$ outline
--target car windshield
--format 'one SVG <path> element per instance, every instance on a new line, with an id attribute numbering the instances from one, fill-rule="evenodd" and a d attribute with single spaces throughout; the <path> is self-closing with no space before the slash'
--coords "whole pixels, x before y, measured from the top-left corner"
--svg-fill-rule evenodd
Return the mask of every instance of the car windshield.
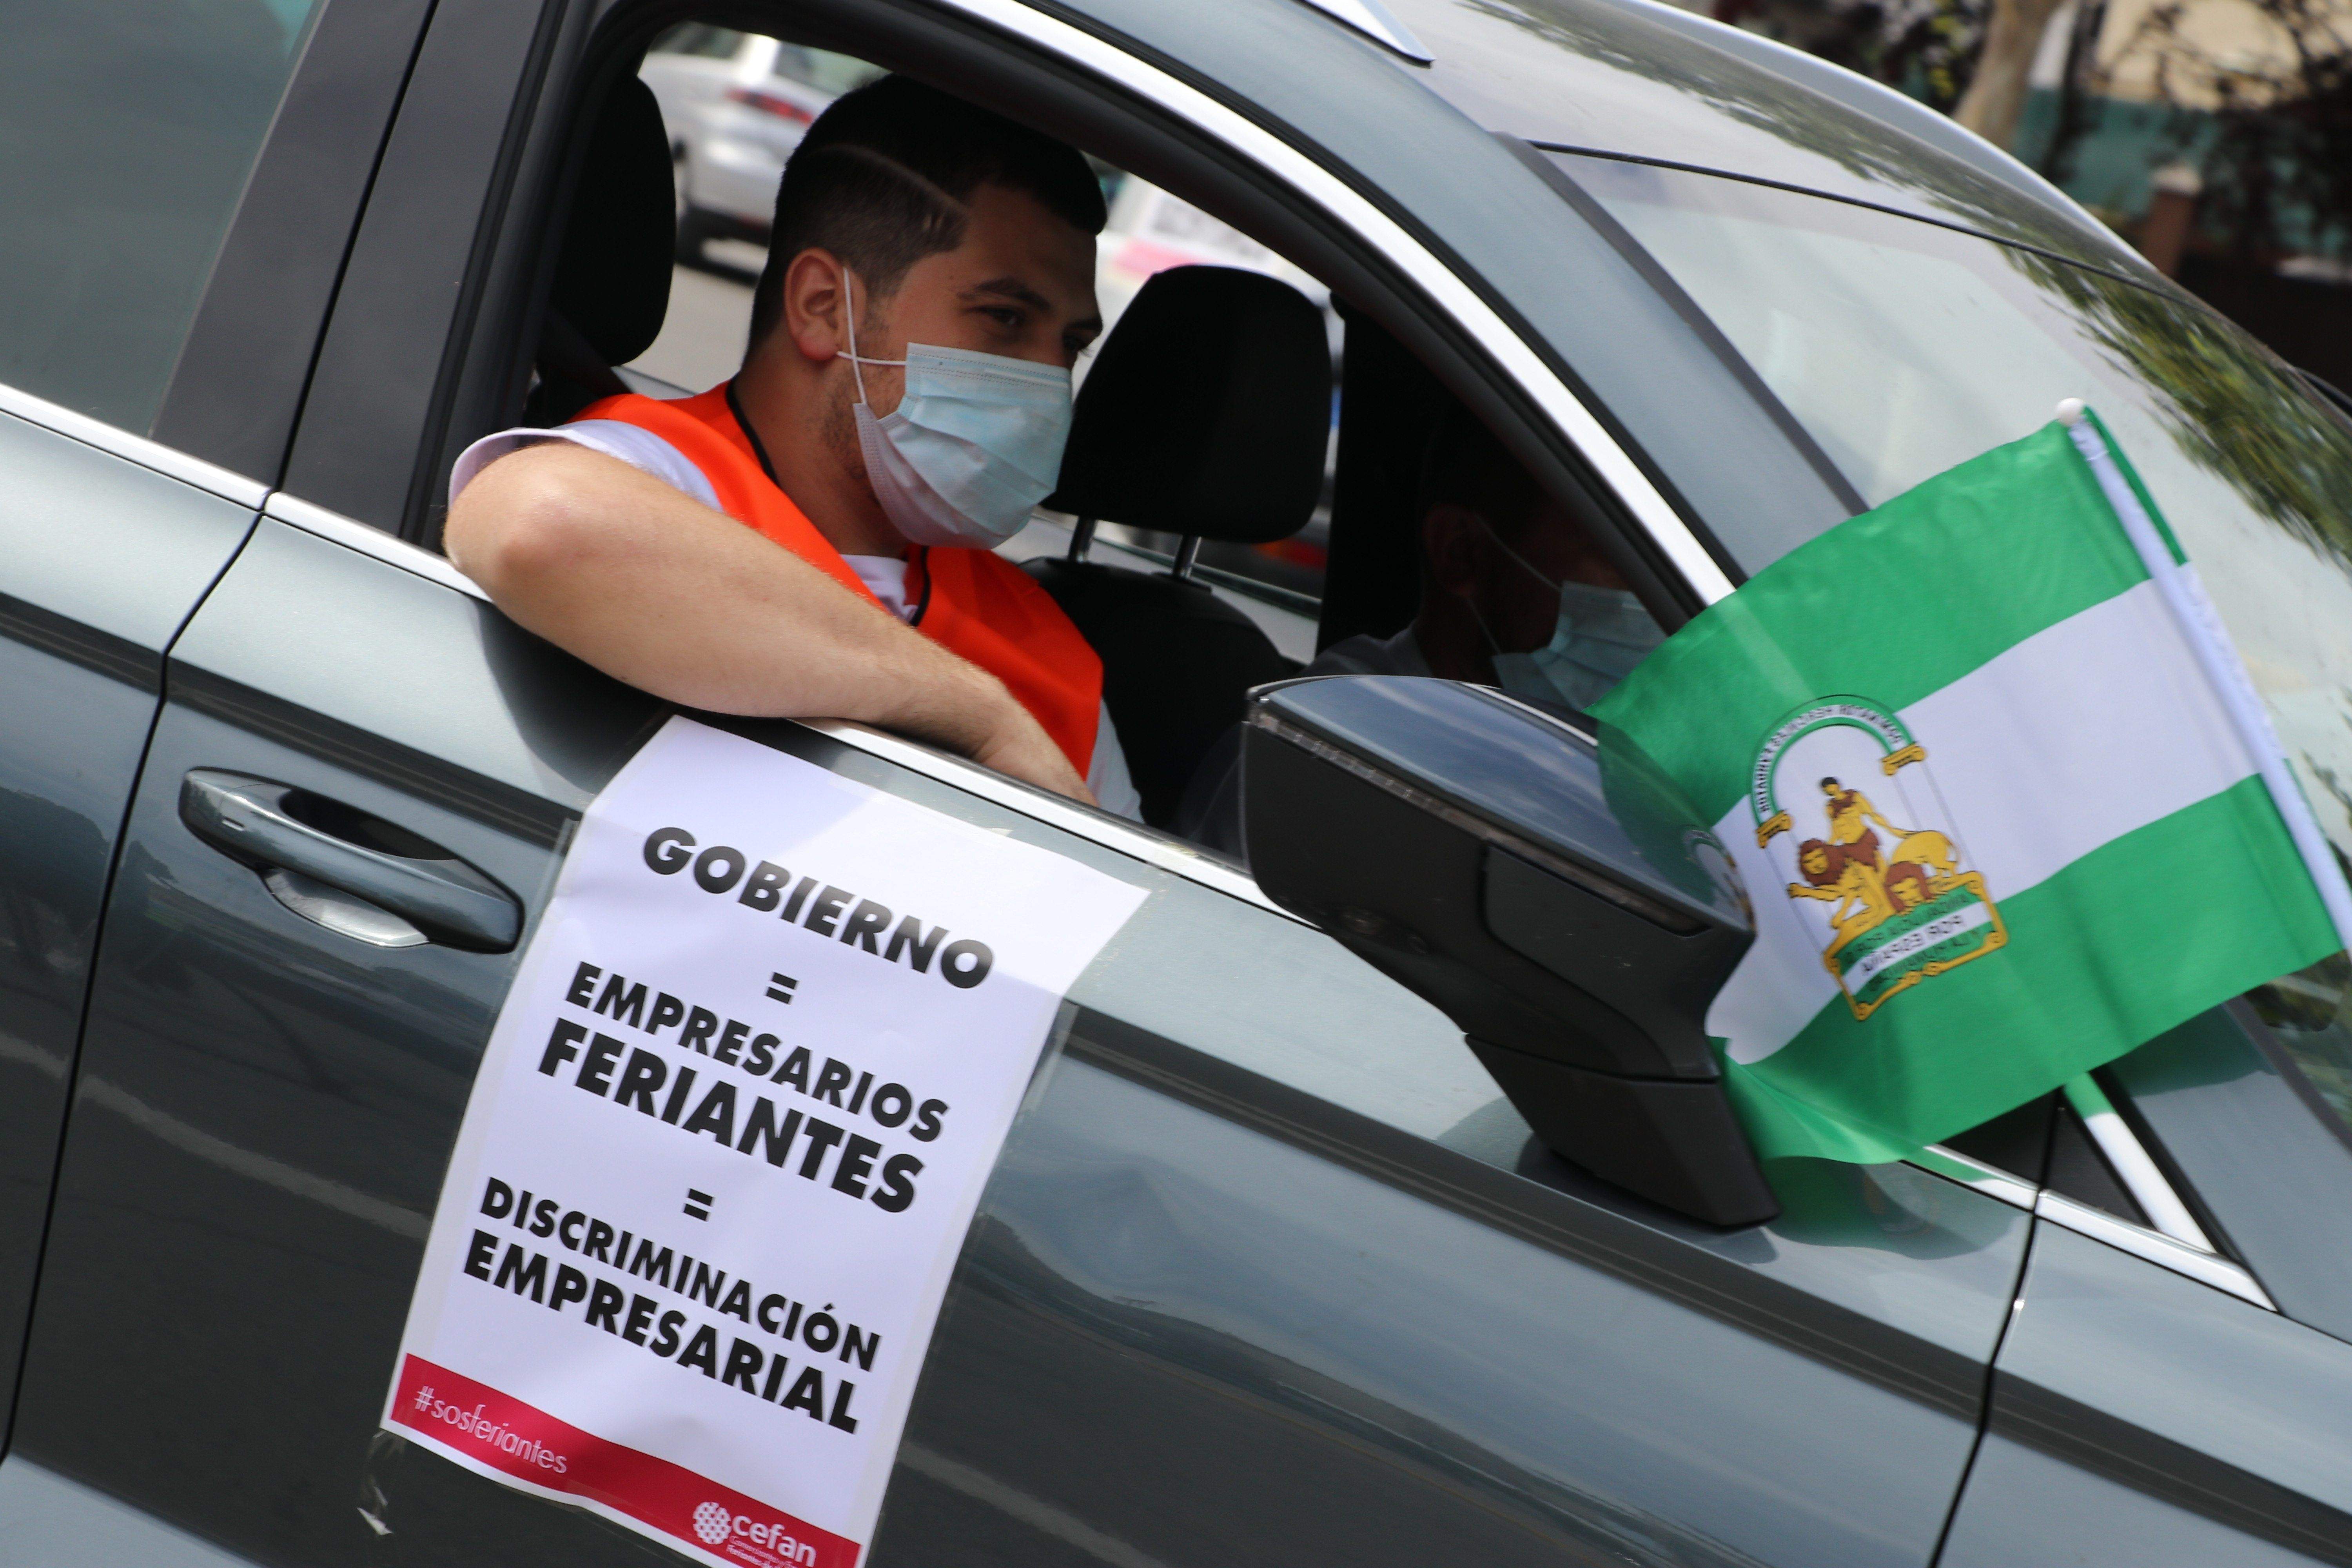
<path id="1" fill-rule="evenodd" d="M 2201 308 L 2148 286 L 1934 224 L 1746 182 L 1601 158 L 1559 155 L 1557 161 L 1704 314 L 1866 505 L 1875 506 L 1973 456 L 2040 428 L 2063 397 L 2082 397 L 2100 413 L 2179 535 L 2246 662 L 2303 785 L 2339 856 L 2352 859 L 2352 428 L 2270 355 Z M 2346 1016 L 2347 971 L 2341 956 L 2259 992 L 2253 1001 L 2323 1093 L 2352 1126 L 2352 1020 Z M 1803 540 L 1747 531 L 1734 517 L 1707 520 L 1743 567 L 1754 573 Z"/>

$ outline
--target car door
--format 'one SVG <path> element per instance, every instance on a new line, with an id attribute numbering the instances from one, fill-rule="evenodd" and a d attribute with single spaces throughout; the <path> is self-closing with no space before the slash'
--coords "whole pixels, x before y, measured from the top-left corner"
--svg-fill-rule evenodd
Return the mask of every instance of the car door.
<path id="1" fill-rule="evenodd" d="M 1929 1561 L 1977 1430 L 1981 1385 L 2022 1261 L 2028 1218 L 2000 1179 L 1968 1167 L 1796 1170 L 1771 1226 L 1710 1232 L 1609 1189 L 1544 1152 L 1440 1016 L 1261 897 L 1241 874 L 1160 836 L 1034 795 L 955 760 L 844 727 L 774 725 L 759 737 L 890 793 L 1112 871 L 1150 889 L 1136 919 L 1072 993 L 1052 1067 L 1010 1142 L 959 1268 L 876 1549 L 884 1563 L 1385 1563 L 1467 1561 L 1919 1564 Z M 459 860 L 509 895 L 526 942 L 570 825 L 661 712 L 511 626 L 440 558 L 366 525 L 414 526 L 455 442 L 499 416 L 514 368 L 466 356 L 503 319 L 527 318 L 529 256 L 499 243 L 503 193 L 553 182 L 565 111 L 595 52 L 554 10 L 440 0 L 352 254 L 285 487 L 174 647 L 112 889 L 21 1404 L 23 1453 L 82 1485 L 89 1538 L 145 1515 L 256 1562 L 450 1563 L 657 1561 L 657 1548 L 473 1477 L 375 1431 L 439 1176 L 515 956 L 432 936 L 411 898 L 418 879 Z M 1383 266 L 1440 278 L 1441 263 L 1300 154 L 1192 103 L 1173 76 L 1024 11 L 1013 43 L 950 40 L 978 90 L 1163 96 L 1253 177 L 1312 203 Z M 1334 100 L 1526 205 L 1550 201 L 1538 175 L 1304 8 L 1235 4 L 1218 16 L 1272 35 L 1283 58 L 1338 48 Z M 1487 402 L 1577 405 L 1455 286 Z M 1578 449 L 1603 473 L 1640 473 L 1587 412 Z M 226 848 L 218 822 L 242 800 L 271 833 Z M 1748 395 L 1727 378 L 1714 389 L 1731 430 Z M 890 45 L 886 7 L 864 6 L 871 50 Z M 1580 257 L 1609 251 L 1547 206 Z M 1654 363 L 1697 363 L 1680 341 L 1660 341 Z M 1670 517 L 1636 487 L 1630 510 Z"/>
<path id="2" fill-rule="evenodd" d="M 0 138 L 11 148 L 0 185 L 0 1447 L 5 1445 L 105 892 L 136 770 L 161 699 L 164 650 L 246 536 L 284 450 L 292 409 L 365 174 L 396 89 L 401 26 L 415 26 L 419 6 L 340 7 L 331 25 L 316 5 L 225 7 L 95 2 L 16 19 L 0 69 Z M 0 1533 L 26 1524 L 15 1465 L 0 1471 Z M 270 310 L 257 322 L 250 311 L 254 256 L 266 253 Z M 281 220 L 299 209 L 306 232 L 289 236 Z"/>
<path id="3" fill-rule="evenodd" d="M 0 600 L 0 1397 L 12 1392 L 41 1245 L 101 906 L 130 793 L 159 699 L 163 652 L 182 623 L 250 528 L 263 489 L 14 390 L 0 390 L 0 470 L 8 476 L 0 518 L 7 562 Z"/>
<path id="4" fill-rule="evenodd" d="M 2162 1560 L 2225 1565 L 2352 1561 L 2352 1500 L 2340 1460 L 2352 1438 L 2352 1271 L 2343 1233 L 2352 1156 L 2342 1118 L 2345 1037 L 2310 1000 L 2340 1001 L 2340 975 L 2297 976 L 2302 996 L 2273 988 L 2261 1009 L 2243 1002 L 2208 1014 L 2122 1059 L 2107 1075 L 2119 1102 L 2195 1194 L 2200 1228 L 2221 1239 L 2236 1266 L 2219 1266 L 2137 1226 L 2098 1219 L 2060 1204 L 2038 1221 L 2019 1310 L 1997 1361 L 1989 1432 L 1971 1472 L 1943 1562 L 1954 1567 L 2034 1560 L 2115 1565 Z"/>

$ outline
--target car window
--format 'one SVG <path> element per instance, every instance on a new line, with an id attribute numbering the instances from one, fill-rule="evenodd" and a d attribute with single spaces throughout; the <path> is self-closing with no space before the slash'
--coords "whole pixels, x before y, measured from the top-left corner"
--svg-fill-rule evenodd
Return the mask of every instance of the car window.
<path id="1" fill-rule="evenodd" d="M 314 0 L 77 0 L 14 9 L 0 56 L 0 381 L 142 434 L 151 429 L 210 271 L 317 7 Z"/>
<path id="2" fill-rule="evenodd" d="M 782 44 L 770 68 L 772 75 L 803 83 L 832 98 L 844 94 L 884 74 L 879 68 L 847 55 L 791 44 Z"/>
<path id="3" fill-rule="evenodd" d="M 1278 250 L 1168 190 L 1090 155 L 1109 209 L 1097 248 L 1097 293 L 1111 338 L 1149 282 L 1192 268 L 1256 274 L 1247 281 L 1192 275 L 1158 297 L 1229 288 L 1266 298 L 1290 291 L 1289 345 L 1329 352 L 1282 385 L 1280 500 L 1303 520 L 1272 541 L 1255 526 L 1225 528 L 1225 541 L 1184 535 L 1179 509 L 1096 492 L 1104 515 L 1085 519 L 1043 508 L 999 550 L 1054 593 L 1105 660 L 1105 701 L 1145 821 L 1228 856 L 1239 850 L 1236 726 L 1248 689 L 1296 673 L 1330 647 L 1339 670 L 1389 668 L 1518 683 L 1534 700 L 1581 706 L 1657 637 L 1645 611 L 1608 601 L 1615 633 L 1588 635 L 1583 653 L 1545 662 L 1563 633 L 1561 578 L 1584 571 L 1587 521 L 1577 507 L 1548 504 L 1505 446 L 1453 439 L 1446 473 L 1470 500 L 1530 531 L 1501 551 L 1473 549 L 1479 592 L 1426 596 L 1417 501 L 1440 431 L 1453 429 L 1454 396 L 1408 352 L 1352 310 L 1346 324 L 1328 286 Z M 743 357 L 778 183 L 809 124 L 837 94 L 877 73 L 873 63 L 778 37 L 747 34 L 746 50 L 787 78 L 713 96 L 680 89 L 674 55 L 647 57 L 641 75 L 662 113 L 679 216 L 676 258 L 653 342 L 618 369 L 625 384 L 655 398 L 697 395 L 733 376 Z M 1117 595 L 1153 593 L 1179 563 L 1212 593 L 1195 626 L 1165 626 L 1136 606 L 1105 607 Z M 1341 584 L 1326 604 L 1342 412 L 1342 358 L 1358 417 Z M 530 402 L 504 424 L 558 422 L 592 395 L 562 364 L 540 357 Z M 1432 605 L 1466 604 L 1476 623 L 1422 614 Z M 1104 573 L 1077 577 L 1061 561 L 1084 552 Z M 1515 674 L 1485 668 L 1489 653 L 1515 658 Z M 1081 356 L 1075 369 L 1084 398 L 1092 356 Z M 1237 491 L 1254 479 L 1214 472 Z M 1604 598 L 1623 590 L 1588 582 Z M 673 31 L 672 49 L 694 42 Z"/>
<path id="4" fill-rule="evenodd" d="M 2352 961 L 2341 953 L 2297 973 L 2283 976 L 2247 998 L 2269 1030 L 2270 1037 L 2313 1092 L 2305 1098 L 2325 1108 L 2342 1135 L 2352 1141 Z"/>
<path id="5" fill-rule="evenodd" d="M 731 58 L 746 36 L 738 31 L 698 22 L 678 24 L 661 35 L 649 47 L 648 53 L 662 53 L 716 58 Z"/>
<path id="6" fill-rule="evenodd" d="M 1687 294 L 1872 506 L 2047 421 L 2060 397 L 2084 396 L 2109 424 L 2184 543 L 2247 664 L 2315 811 L 2342 856 L 2352 853 L 2352 431 L 2273 361 L 2211 315 L 2147 287 L 1972 236 L 1843 204 L 1727 180 L 1593 158 L 1559 160 Z M 2352 963 L 2340 953 L 2254 990 L 2247 998 L 2325 1110 L 2352 1137 Z M 1742 534 L 1732 519 L 1716 529 L 1751 572 L 1803 541 Z"/>

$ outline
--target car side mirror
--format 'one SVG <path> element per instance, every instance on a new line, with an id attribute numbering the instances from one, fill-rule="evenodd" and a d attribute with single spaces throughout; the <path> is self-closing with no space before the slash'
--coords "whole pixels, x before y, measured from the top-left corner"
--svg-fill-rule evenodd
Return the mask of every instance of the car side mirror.
<path id="1" fill-rule="evenodd" d="M 1243 825 L 1251 866 L 1261 889 L 1445 1012 L 1544 1143 L 1598 1176 L 1684 1215 L 1724 1226 L 1759 1223 L 1780 1211 L 1728 1100 L 1703 1025 L 1708 1006 L 1754 938 L 1749 908 L 1729 859 L 1674 785 L 1630 744 L 1603 747 L 1572 724 L 1484 688 L 1435 679 L 1364 676 L 1301 680 L 1257 689 L 1251 699 L 1243 742 Z"/>

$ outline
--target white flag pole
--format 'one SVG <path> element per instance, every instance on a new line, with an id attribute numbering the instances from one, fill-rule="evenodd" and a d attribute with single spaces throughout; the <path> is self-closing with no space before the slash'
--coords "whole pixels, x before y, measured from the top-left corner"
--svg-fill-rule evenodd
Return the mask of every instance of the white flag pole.
<path id="1" fill-rule="evenodd" d="M 2090 468 L 2254 762 L 2332 921 L 2339 940 L 2352 949 L 2352 891 L 2291 770 L 2269 717 L 2218 616 L 2195 578 L 2178 563 L 2093 422 L 2085 419 L 2083 401 L 2070 398 L 2058 405 L 2057 415 Z"/>

